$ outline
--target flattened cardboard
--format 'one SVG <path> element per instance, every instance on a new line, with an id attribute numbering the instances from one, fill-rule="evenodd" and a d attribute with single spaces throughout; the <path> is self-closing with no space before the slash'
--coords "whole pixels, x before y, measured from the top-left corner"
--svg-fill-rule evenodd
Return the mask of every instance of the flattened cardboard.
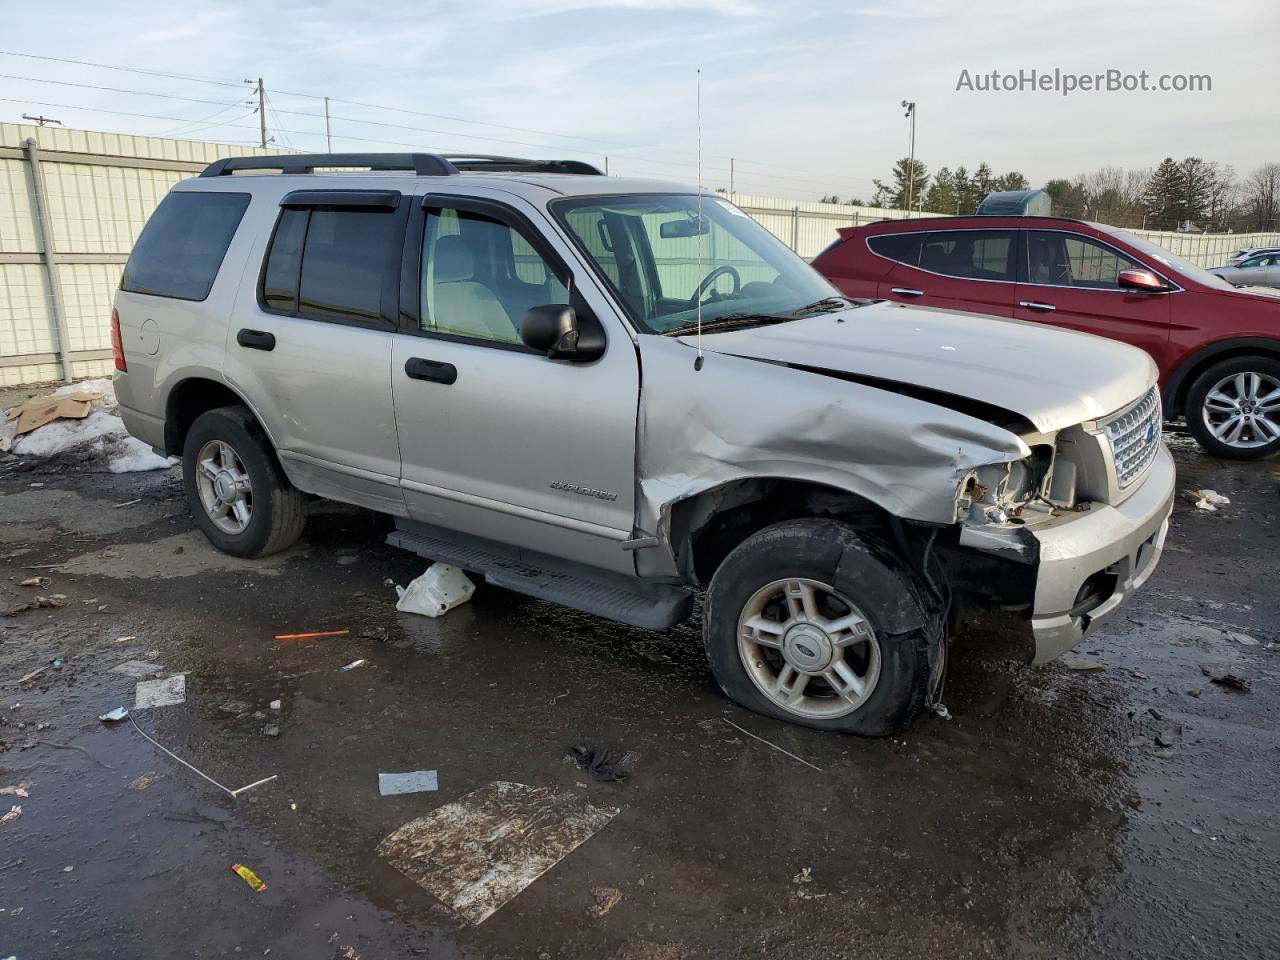
<path id="1" fill-rule="evenodd" d="M 87 416 L 90 411 L 90 402 L 99 398 L 83 390 L 75 393 L 63 395 L 48 395 L 29 399 L 9 412 L 8 419 L 18 421 L 14 436 L 21 436 L 58 419 L 81 419 Z"/>

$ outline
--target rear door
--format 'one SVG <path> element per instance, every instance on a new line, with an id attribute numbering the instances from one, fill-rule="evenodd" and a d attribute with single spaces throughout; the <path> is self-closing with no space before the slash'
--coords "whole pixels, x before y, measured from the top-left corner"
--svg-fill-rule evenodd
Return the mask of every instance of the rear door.
<path id="1" fill-rule="evenodd" d="M 391 389 L 392 341 L 406 208 L 399 191 L 304 190 L 284 196 L 265 254 L 252 258 L 240 291 L 227 343 L 225 370 L 229 381 L 247 398 L 269 433 L 290 479 L 308 492 L 398 514 L 405 513 L 399 486 L 399 457 Z"/>
<path id="2" fill-rule="evenodd" d="M 888 234 L 870 239 L 872 251 L 896 261 L 895 267 L 880 281 L 878 295 L 886 299 L 1006 317 L 1013 316 L 1016 287 L 1019 231 L 1006 229 L 933 230 L 916 234 Z"/>
<path id="3" fill-rule="evenodd" d="M 564 242 L 545 228 L 545 216 L 532 206 L 500 192 L 477 191 L 466 196 L 434 193 L 416 200 L 406 243 L 401 285 L 401 328 L 395 339 L 392 376 L 402 462 L 402 488 L 410 516 L 422 522 L 618 572 L 634 574 L 633 555 L 621 546 L 632 534 L 635 503 L 635 443 L 639 388 L 637 352 L 605 299 Z M 519 328 L 525 312 L 534 305 L 565 303 L 598 316 L 609 340 L 604 357 L 589 363 L 551 360 L 523 345 Z"/>
<path id="4" fill-rule="evenodd" d="M 1086 332 L 1126 342 L 1146 350 L 1163 369 L 1169 345 L 1170 298 L 1177 293 L 1147 293 L 1120 287 L 1116 279 L 1122 270 L 1138 268 L 1163 273 L 1100 240 L 1076 232 L 1054 230 L 1028 230 L 1025 245 L 1026 257 L 1017 291 L 1015 317 Z"/>

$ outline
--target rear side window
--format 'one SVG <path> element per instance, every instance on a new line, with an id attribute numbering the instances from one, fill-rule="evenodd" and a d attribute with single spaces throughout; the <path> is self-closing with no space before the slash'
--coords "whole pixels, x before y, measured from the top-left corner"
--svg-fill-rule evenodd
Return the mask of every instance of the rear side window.
<path id="1" fill-rule="evenodd" d="M 924 235 L 919 256 L 919 268 L 932 272 L 958 278 L 1012 282 L 1017 278 L 1013 254 L 1015 233 L 1010 230 L 974 230 L 970 231 L 937 231 Z"/>
<path id="2" fill-rule="evenodd" d="M 121 280 L 121 289 L 130 292 L 200 302 L 207 298 L 227 250 L 250 200 L 250 195 L 241 193 L 205 192 L 172 192 L 162 200 L 147 223 L 132 251 Z"/>
<path id="3" fill-rule="evenodd" d="M 892 260 L 914 266 L 918 264 L 922 235 L 918 233 L 893 233 L 868 238 L 867 243 L 872 252 Z"/>
<path id="4" fill-rule="evenodd" d="M 283 209 L 266 258 L 261 284 L 262 303 L 267 309 L 319 319 L 373 323 L 389 322 L 392 306 L 385 302 L 398 280 L 399 255 L 402 236 L 402 217 L 393 209 L 368 208 L 290 207 Z"/>

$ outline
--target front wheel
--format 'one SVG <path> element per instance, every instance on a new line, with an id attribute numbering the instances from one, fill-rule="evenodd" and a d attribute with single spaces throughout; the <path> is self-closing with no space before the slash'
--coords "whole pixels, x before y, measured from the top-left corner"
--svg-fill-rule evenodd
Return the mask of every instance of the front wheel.
<path id="1" fill-rule="evenodd" d="M 281 551 L 296 542 L 305 524 L 306 497 L 289 483 L 277 461 L 269 441 L 248 410 L 237 405 L 210 410 L 195 419 L 184 441 L 183 470 L 187 502 L 197 524 L 217 549 L 239 557 L 260 557 Z"/>
<path id="2" fill-rule="evenodd" d="M 1212 366 L 1194 381 L 1188 392 L 1186 406 L 1186 418 L 1189 430 L 1205 450 L 1215 456 L 1234 459 L 1258 459 L 1280 451 L 1280 361 L 1264 357 L 1247 356 L 1228 359 Z"/>
<path id="3" fill-rule="evenodd" d="M 803 520 L 777 524 L 753 535 L 729 554 L 712 579 L 704 614 L 704 641 L 715 678 L 729 698 L 754 711 L 815 728 L 875 736 L 889 735 L 908 725 L 925 707 L 930 681 L 930 638 L 942 636 L 924 592 L 901 564 L 860 537 L 850 526 L 831 521 Z"/>

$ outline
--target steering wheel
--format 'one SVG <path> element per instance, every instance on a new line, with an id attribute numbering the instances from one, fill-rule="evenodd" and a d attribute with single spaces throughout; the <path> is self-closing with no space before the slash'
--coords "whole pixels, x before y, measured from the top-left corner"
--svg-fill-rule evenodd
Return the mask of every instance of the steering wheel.
<path id="1" fill-rule="evenodd" d="M 698 285 L 690 299 L 690 303 L 696 306 L 705 291 L 710 288 L 721 275 L 727 274 L 731 276 L 733 281 L 733 290 L 728 296 L 735 297 L 739 294 L 742 284 L 740 273 L 730 264 L 721 264 L 706 275 Z"/>

